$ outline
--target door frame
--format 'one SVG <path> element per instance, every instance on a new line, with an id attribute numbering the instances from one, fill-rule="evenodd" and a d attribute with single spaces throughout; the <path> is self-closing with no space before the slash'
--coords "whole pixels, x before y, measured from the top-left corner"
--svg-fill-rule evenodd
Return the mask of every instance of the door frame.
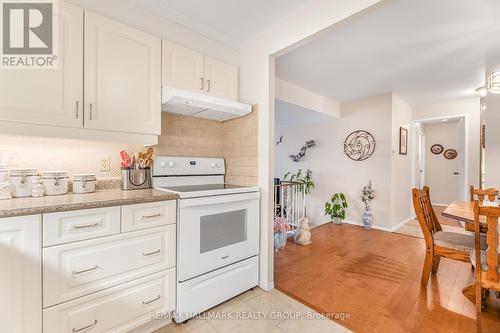
<path id="1" fill-rule="evenodd" d="M 459 200 L 468 200 L 467 195 L 469 193 L 468 189 L 469 175 L 469 160 L 470 136 L 469 132 L 470 126 L 470 122 L 469 115 L 465 114 L 455 115 L 428 118 L 414 119 L 410 125 L 410 135 L 413 143 L 410 150 L 411 154 L 411 182 L 412 188 L 417 188 L 419 184 L 416 176 L 416 163 L 418 160 L 418 139 L 415 125 L 418 123 L 423 123 L 433 121 L 437 121 L 445 119 L 464 119 L 464 138 L 465 142 L 464 146 L 463 173 L 464 184 L 461 192 L 463 197 Z"/>

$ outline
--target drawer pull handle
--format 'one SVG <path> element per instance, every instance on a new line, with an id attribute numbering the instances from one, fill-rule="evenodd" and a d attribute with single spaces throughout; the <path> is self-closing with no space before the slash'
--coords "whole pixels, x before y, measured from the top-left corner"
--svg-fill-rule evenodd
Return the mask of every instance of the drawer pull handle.
<path id="1" fill-rule="evenodd" d="M 95 321 L 91 324 L 86 326 L 79 329 L 72 328 L 72 332 L 77 333 L 75 332 L 80 332 L 88 329 L 97 325 L 97 320 L 93 320 Z"/>
<path id="2" fill-rule="evenodd" d="M 143 305 L 147 305 L 159 300 L 161 297 L 161 295 L 158 295 L 157 297 L 149 301 L 142 301 Z"/>
<path id="3" fill-rule="evenodd" d="M 158 214 L 150 215 L 143 215 L 142 217 L 146 219 L 160 217 L 161 215 L 159 212 Z"/>
<path id="4" fill-rule="evenodd" d="M 158 254 L 162 251 L 159 249 L 153 252 L 148 253 L 144 253 L 141 255 L 146 256 L 151 256 L 157 254 Z"/>
<path id="5" fill-rule="evenodd" d="M 98 269 L 98 267 L 96 264 L 94 267 L 87 269 L 79 271 L 72 271 L 73 275 L 77 275 L 88 272 Z"/>
<path id="6" fill-rule="evenodd" d="M 73 229 L 77 230 L 80 229 L 92 228 L 95 227 L 99 225 L 99 223 L 93 223 L 95 224 L 83 225 L 75 225 L 74 224 Z"/>

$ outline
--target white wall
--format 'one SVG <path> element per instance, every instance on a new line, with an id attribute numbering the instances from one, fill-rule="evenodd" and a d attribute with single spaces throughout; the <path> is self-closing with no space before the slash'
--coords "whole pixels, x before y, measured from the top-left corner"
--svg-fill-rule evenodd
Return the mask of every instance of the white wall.
<path id="1" fill-rule="evenodd" d="M 453 201 L 460 200 L 459 193 L 459 180 L 457 176 L 453 176 L 453 172 L 460 170 L 460 157 L 453 160 L 448 160 L 441 154 L 433 154 L 430 150 L 431 146 L 435 144 L 439 144 L 443 145 L 444 149 L 456 149 L 459 155 L 464 154 L 458 148 L 459 133 L 458 129 L 459 121 L 448 122 L 430 123 L 423 124 L 422 129 L 425 134 L 426 143 L 425 148 L 426 157 L 425 160 L 425 183 L 430 187 L 432 200 L 434 204 L 447 205 Z"/>
<path id="2" fill-rule="evenodd" d="M 391 175 L 391 195 L 390 204 L 391 210 L 390 227 L 394 227 L 406 220 L 412 215 L 411 190 L 411 151 L 410 124 L 412 120 L 412 107 L 397 95 L 392 94 L 392 115 L 391 128 L 392 142 Z M 400 126 L 408 130 L 408 155 L 399 155 L 399 146 Z"/>
<path id="3" fill-rule="evenodd" d="M 67 1 L 105 16 L 109 17 L 151 33 L 163 37 L 168 40 L 179 44 L 215 58 L 219 60 L 233 65 L 238 67 L 239 61 L 239 55 L 238 51 L 224 45 L 206 37 L 199 33 L 194 32 L 177 24 L 138 6 L 134 6 L 132 2 L 120 0 L 67 0 Z"/>
<path id="4" fill-rule="evenodd" d="M 316 186 L 308 198 L 308 214 L 312 224 L 316 225 L 328 222 L 329 218 L 324 215 L 324 204 L 336 191 L 345 193 L 349 206 L 347 213 L 346 220 L 360 224 L 364 206 L 359 197 L 360 191 L 371 179 L 377 196 L 372 205 L 375 225 L 385 228 L 391 227 L 391 129 L 392 96 L 388 94 L 341 104 L 341 118 L 324 123 L 301 127 L 282 129 L 277 129 L 276 137 L 283 135 L 283 142 L 276 147 L 276 154 L 275 175 L 281 177 L 288 171 L 294 171 L 300 168 L 312 170 Z M 376 150 L 371 158 L 360 162 L 349 159 L 345 154 L 343 148 L 343 143 L 347 135 L 358 129 L 368 130 L 376 138 Z M 292 153 L 296 154 L 301 146 L 309 139 L 317 140 L 317 145 L 308 150 L 304 159 L 299 162 L 294 162 L 287 156 Z"/>
<path id="5" fill-rule="evenodd" d="M 260 286 L 265 289 L 270 289 L 273 285 L 273 274 L 272 199 L 272 193 L 274 166 L 274 104 L 275 96 L 274 85 L 275 73 L 273 57 L 293 47 L 305 42 L 316 34 L 355 14 L 379 2 L 379 0 L 311 0 L 247 41 L 240 50 L 240 98 L 244 102 L 258 105 L 259 111 L 259 159 L 258 163 L 259 185 L 261 189 L 261 233 L 260 262 Z"/>
<path id="6" fill-rule="evenodd" d="M 468 172 L 468 177 L 467 181 L 468 185 L 479 186 L 480 158 L 480 97 L 475 98 L 471 98 L 417 106 L 413 106 L 413 120 L 419 120 L 451 117 L 466 116 L 465 128 L 466 134 L 466 141 L 465 145 Z"/>

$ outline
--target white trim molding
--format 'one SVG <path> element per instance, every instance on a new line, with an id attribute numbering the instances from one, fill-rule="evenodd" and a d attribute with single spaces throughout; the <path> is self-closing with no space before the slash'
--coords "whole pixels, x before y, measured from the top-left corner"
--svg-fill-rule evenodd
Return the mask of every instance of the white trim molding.
<path id="1" fill-rule="evenodd" d="M 404 225 L 408 223 L 414 219 L 410 217 L 392 227 L 385 227 L 376 225 L 372 225 L 372 229 L 374 229 L 389 232 L 394 232 L 401 228 Z M 363 223 L 361 222 L 345 220 L 344 223 L 359 226 L 363 226 Z"/>

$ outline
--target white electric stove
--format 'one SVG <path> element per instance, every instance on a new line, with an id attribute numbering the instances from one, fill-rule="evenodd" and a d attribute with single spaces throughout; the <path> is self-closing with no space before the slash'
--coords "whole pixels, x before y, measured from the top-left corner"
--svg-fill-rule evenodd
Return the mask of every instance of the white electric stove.
<path id="1" fill-rule="evenodd" d="M 258 188 L 224 184 L 225 167 L 224 160 L 219 158 L 174 157 L 161 156 L 155 158 L 153 166 L 153 187 L 179 194 L 178 205 L 177 246 L 177 308 L 173 318 L 178 322 L 182 322 L 247 290 L 255 287 L 258 283 L 259 225 L 260 194 Z"/>

